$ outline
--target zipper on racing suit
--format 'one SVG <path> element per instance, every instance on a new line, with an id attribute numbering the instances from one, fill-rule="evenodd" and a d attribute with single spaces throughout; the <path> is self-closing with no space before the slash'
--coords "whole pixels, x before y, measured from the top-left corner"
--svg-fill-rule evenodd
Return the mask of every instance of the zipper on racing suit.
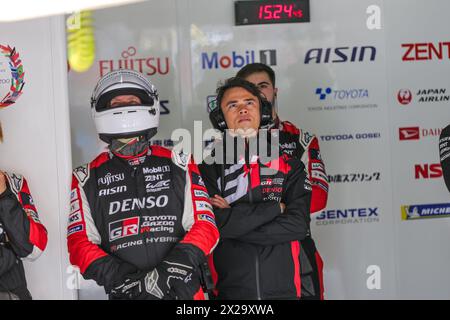
<path id="1" fill-rule="evenodd" d="M 260 284 L 260 263 L 257 248 L 254 249 L 256 249 L 255 258 L 255 268 L 256 286 L 256 290 L 257 300 L 262 300 Z M 248 180 L 248 189 L 249 201 L 251 205 L 253 202 L 252 186 L 251 181 L 252 168 L 251 167 L 249 157 L 249 149 L 248 145 L 246 145 L 245 154 L 245 160 L 246 164 L 248 167 L 249 171 L 247 176 Z M 246 144 L 248 143 L 246 140 Z"/>

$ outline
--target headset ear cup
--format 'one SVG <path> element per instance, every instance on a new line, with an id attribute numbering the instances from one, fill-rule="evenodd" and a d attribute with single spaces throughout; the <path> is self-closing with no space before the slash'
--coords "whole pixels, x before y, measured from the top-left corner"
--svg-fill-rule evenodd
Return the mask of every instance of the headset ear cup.
<path id="1" fill-rule="evenodd" d="M 228 128 L 227 127 L 222 111 L 219 109 L 217 109 L 210 112 L 209 115 L 210 120 L 214 128 L 219 130 L 222 131 L 223 131 Z"/>
<path id="2" fill-rule="evenodd" d="M 261 99 L 261 122 L 260 127 L 263 127 L 271 123 L 272 119 L 272 103 L 266 99 Z"/>

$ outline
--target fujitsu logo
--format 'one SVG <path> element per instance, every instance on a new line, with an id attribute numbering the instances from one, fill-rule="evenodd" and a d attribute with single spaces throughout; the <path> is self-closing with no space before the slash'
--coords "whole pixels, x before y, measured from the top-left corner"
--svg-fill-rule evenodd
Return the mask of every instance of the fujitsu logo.
<path id="1" fill-rule="evenodd" d="M 123 173 L 119 174 L 111 175 L 113 174 L 109 173 L 107 175 L 103 177 L 98 179 L 98 184 L 101 185 L 109 185 L 112 183 L 122 181 L 125 179 L 125 175 Z"/>

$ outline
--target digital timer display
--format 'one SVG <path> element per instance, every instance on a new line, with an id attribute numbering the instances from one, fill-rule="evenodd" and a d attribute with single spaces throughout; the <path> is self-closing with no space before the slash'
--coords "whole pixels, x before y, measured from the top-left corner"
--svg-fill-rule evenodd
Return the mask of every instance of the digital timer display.
<path id="1" fill-rule="evenodd" d="M 306 22 L 310 22 L 309 0 L 288 0 L 282 1 L 278 0 L 266 1 L 251 0 L 247 1 L 235 1 L 235 25 L 243 25 L 266 24 L 283 23 Z"/>

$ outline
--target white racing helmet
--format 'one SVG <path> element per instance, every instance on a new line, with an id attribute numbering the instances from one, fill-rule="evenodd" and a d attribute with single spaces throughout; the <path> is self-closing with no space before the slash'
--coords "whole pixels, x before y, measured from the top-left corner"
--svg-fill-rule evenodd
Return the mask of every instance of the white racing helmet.
<path id="1" fill-rule="evenodd" d="M 144 135 L 149 139 L 156 134 L 159 123 L 160 110 L 158 94 L 155 86 L 140 73 L 133 70 L 120 69 L 109 73 L 103 76 L 98 82 L 93 92 L 91 99 L 91 107 L 93 117 L 100 139 L 110 144 L 112 139 L 122 138 L 126 138 Z M 142 103 L 138 105 L 129 105 L 115 107 L 111 107 L 110 103 L 113 98 L 121 95 L 134 95 L 140 98 Z"/>

